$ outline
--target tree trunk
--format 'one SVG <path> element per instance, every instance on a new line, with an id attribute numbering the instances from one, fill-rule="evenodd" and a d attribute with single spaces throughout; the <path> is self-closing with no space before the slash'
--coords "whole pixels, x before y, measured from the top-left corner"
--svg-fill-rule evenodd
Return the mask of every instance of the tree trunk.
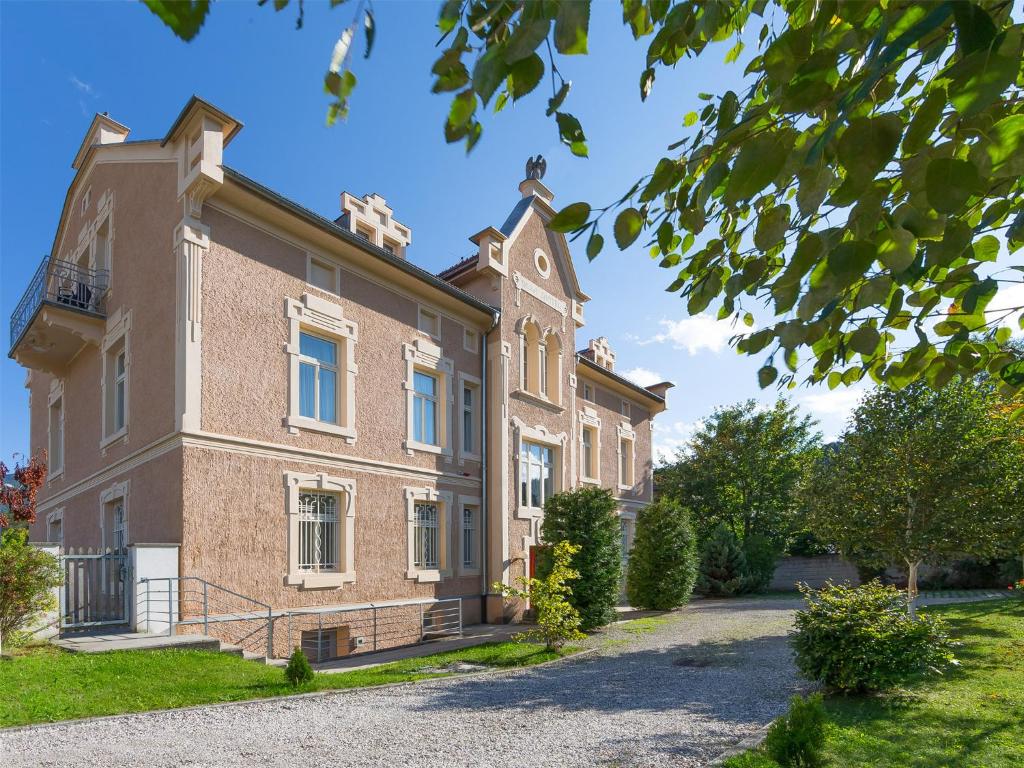
<path id="1" fill-rule="evenodd" d="M 907 560 L 908 569 L 907 600 L 909 614 L 912 618 L 916 618 L 916 603 L 918 595 L 917 581 L 918 571 L 921 562 L 920 560 L 912 561 Z"/>

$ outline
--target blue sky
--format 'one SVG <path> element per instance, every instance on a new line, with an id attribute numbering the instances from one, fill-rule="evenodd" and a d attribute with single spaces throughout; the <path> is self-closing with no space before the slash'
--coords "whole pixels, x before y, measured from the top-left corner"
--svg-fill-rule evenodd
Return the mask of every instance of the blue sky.
<path id="1" fill-rule="evenodd" d="M 743 67 L 720 63 L 731 42 L 672 72 L 661 72 L 648 103 L 640 103 L 637 84 L 646 46 L 632 41 L 614 3 L 595 3 L 589 46 L 601 55 L 563 59 L 563 72 L 574 84 L 565 108 L 580 117 L 589 140 L 591 159 L 577 159 L 558 143 L 555 125 L 542 114 L 551 90 L 546 86 L 486 121 L 483 139 L 469 158 L 460 145 L 445 145 L 441 131 L 449 98 L 430 94 L 430 67 L 435 58 L 437 1 L 377 0 L 378 37 L 371 59 L 356 61 L 357 86 L 348 122 L 327 129 L 321 79 L 339 31 L 350 23 L 353 5 L 333 9 L 307 0 L 305 28 L 294 31 L 295 10 L 278 13 L 251 0 L 216 3 L 199 37 L 183 44 L 139 3 L 0 3 L 0 312 L 7 318 L 51 243 L 71 173 L 70 162 L 94 113 L 105 111 L 132 129 L 131 139 L 162 137 L 191 93 L 198 93 L 246 124 L 226 152 L 226 163 L 323 215 L 337 215 L 339 192 L 381 193 L 414 234 L 409 259 L 435 272 L 471 252 L 467 237 L 488 225 L 499 225 L 516 201 L 526 158 L 540 152 L 549 160 L 545 183 L 554 191 L 556 206 L 582 199 L 603 204 L 616 199 L 683 134 L 682 115 L 701 106 L 696 93 L 736 87 Z M 656 445 L 664 452 L 681 443 L 696 422 L 715 407 L 752 397 L 768 403 L 777 395 L 758 390 L 754 374 L 763 361 L 741 357 L 726 345 L 732 329 L 707 317 L 688 318 L 683 301 L 663 290 L 674 275 L 657 267 L 639 244 L 623 254 L 611 248 L 589 264 L 579 243 L 575 261 L 584 290 L 591 295 L 580 345 L 590 336 L 607 335 L 618 357 L 618 370 L 646 384 L 664 378 L 677 383 L 656 430 Z M 0 459 L 28 450 L 28 414 L 23 370 L 6 357 L 0 363 L 0 395 L 3 411 Z M 827 436 L 837 433 L 856 397 L 856 391 L 801 388 L 793 398 L 817 418 Z"/>

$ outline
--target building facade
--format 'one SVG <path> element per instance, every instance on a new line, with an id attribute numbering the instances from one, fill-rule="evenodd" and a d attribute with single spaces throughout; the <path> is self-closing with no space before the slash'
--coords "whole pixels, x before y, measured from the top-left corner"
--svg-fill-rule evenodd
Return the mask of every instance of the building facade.
<path id="1" fill-rule="evenodd" d="M 614 373 L 614 355 L 603 337 L 577 345 L 586 304 L 564 236 L 547 230 L 553 196 L 538 177 L 526 179 L 507 219 L 472 236 L 473 255 L 436 276 L 408 260 L 412 235 L 379 195 L 341 195 L 339 216 L 331 220 L 303 208 L 230 168 L 224 159 L 241 124 L 212 105 L 193 97 L 163 139 L 127 142 L 127 127 L 97 115 L 78 153 L 53 247 L 11 319 L 11 356 L 28 370 L 32 452 L 47 451 L 50 468 L 31 538 L 80 548 L 176 544 L 179 576 L 197 577 L 283 610 L 430 597 L 461 597 L 465 622 L 516 620 L 522 607 L 505 602 L 491 587 L 528 573 L 539 542 L 543 503 L 553 493 L 588 483 L 609 488 L 617 500 L 627 545 L 636 513 L 652 496 L 651 431 L 670 384 L 642 388 Z"/>

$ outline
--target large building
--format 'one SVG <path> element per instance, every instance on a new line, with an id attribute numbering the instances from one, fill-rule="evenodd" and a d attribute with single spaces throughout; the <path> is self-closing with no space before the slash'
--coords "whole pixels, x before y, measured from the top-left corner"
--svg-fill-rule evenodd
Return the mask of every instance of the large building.
<path id="1" fill-rule="evenodd" d="M 624 542 L 630 542 L 635 512 L 652 498 L 651 420 L 664 409 L 668 383 L 643 388 L 614 373 L 614 354 L 603 337 L 577 344 L 586 302 L 565 237 L 545 228 L 555 209 L 534 163 L 507 218 L 472 235 L 473 255 L 436 276 L 409 261 L 412 234 L 380 196 L 341 194 L 339 216 L 325 219 L 229 167 L 226 149 L 242 125 L 219 109 L 193 97 L 162 139 L 128 141 L 129 128 L 98 114 L 79 149 L 53 246 L 11 319 L 11 356 L 28 370 L 32 452 L 48 451 L 49 473 L 31 538 L 76 547 L 123 549 L 155 543 L 177 547 L 177 576 L 201 579 L 281 610 L 432 597 L 460 597 L 464 622 L 514 620 L 521 607 L 505 603 L 491 586 L 530 572 L 540 537 L 544 501 L 558 491 L 589 484 L 610 488 L 618 503 Z"/>

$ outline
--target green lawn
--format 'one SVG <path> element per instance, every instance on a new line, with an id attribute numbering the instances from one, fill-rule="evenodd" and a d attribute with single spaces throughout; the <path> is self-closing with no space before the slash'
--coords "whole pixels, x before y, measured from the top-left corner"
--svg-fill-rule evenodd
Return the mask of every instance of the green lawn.
<path id="1" fill-rule="evenodd" d="M 180 650 L 124 651 L 96 654 L 73 654 L 48 645 L 31 648 L 15 656 L 0 659 L 0 727 L 276 696 L 300 692 L 361 687 L 447 676 L 448 672 L 426 671 L 460 661 L 505 668 L 528 666 L 553 659 L 561 655 L 544 649 L 543 645 L 505 641 L 400 661 L 365 670 L 330 674 L 318 673 L 312 683 L 297 690 L 285 681 L 283 670 L 214 651 Z"/>
<path id="2" fill-rule="evenodd" d="M 830 719 L 826 745 L 827 765 L 839 767 L 869 766 L 911 768 L 1016 768 L 1024 764 L 1024 601 L 999 600 L 966 604 L 938 606 L 925 610 L 945 616 L 961 645 L 956 651 L 961 666 L 939 677 L 924 678 L 913 682 L 903 690 L 886 695 L 856 697 L 830 696 L 826 701 Z M 758 768 L 772 764 L 753 754 L 726 763 L 731 768 Z"/>

